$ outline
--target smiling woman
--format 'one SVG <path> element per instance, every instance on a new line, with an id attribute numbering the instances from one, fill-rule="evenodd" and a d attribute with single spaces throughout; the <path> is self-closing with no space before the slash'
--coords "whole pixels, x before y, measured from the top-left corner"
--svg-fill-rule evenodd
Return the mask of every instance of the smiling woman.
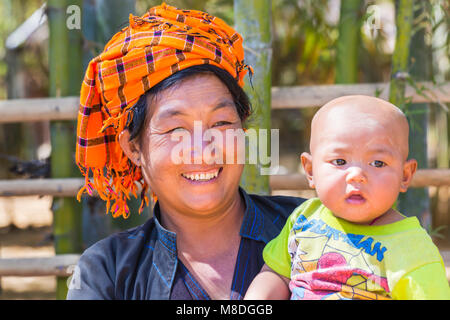
<path id="1" fill-rule="evenodd" d="M 251 110 L 248 98 L 242 88 L 244 76 L 249 68 L 245 64 L 241 36 L 219 19 L 199 11 L 179 10 L 164 4 L 150 9 L 144 17 L 131 17 L 129 26 L 113 37 L 102 54 L 94 59 L 89 66 L 82 88 L 78 128 L 77 162 L 86 178 L 86 185 L 80 192 L 97 190 L 115 216 L 130 214 L 125 199 L 137 190 L 136 183 L 143 184 L 142 202 L 146 200 L 145 192 L 149 186 L 157 198 L 152 218 L 141 226 L 103 239 L 86 250 L 81 257 L 73 277 L 80 285 L 69 290 L 68 299 L 242 299 L 251 281 L 263 265 L 262 250 L 267 242 L 278 234 L 291 211 L 304 200 L 292 197 L 248 195 L 239 185 L 244 164 L 234 161 L 223 163 L 214 160 L 219 153 L 225 159 L 229 150 L 235 151 L 236 146 L 225 139 L 210 153 L 201 151 L 207 142 L 195 133 L 196 128 L 224 133 L 228 130 L 241 130 Z M 187 153 L 188 162 L 173 162 L 173 155 L 178 143 L 174 137 L 181 133 L 191 138 L 182 151 Z"/>

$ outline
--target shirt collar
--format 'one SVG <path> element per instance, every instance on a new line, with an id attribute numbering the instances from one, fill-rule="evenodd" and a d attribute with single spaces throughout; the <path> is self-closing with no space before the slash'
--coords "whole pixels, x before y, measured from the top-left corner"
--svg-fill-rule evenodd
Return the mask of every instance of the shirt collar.
<path id="1" fill-rule="evenodd" d="M 159 222 L 160 218 L 160 209 L 159 202 L 157 201 L 154 206 L 153 211 L 154 221 L 157 232 L 157 237 L 158 239 L 163 245 L 172 255 L 176 255 L 176 233 L 168 230 L 163 227 Z"/>
<path id="2" fill-rule="evenodd" d="M 240 232 L 240 236 L 267 243 L 267 242 L 277 236 L 280 231 L 279 227 L 277 227 L 268 214 L 268 210 L 275 210 L 264 204 L 259 201 L 254 201 L 257 199 L 269 201 L 264 196 L 252 195 L 247 194 L 245 190 L 240 187 L 239 188 L 240 193 L 244 199 L 246 208 L 243 221 Z"/>
<path id="3" fill-rule="evenodd" d="M 244 200 L 245 208 L 244 216 L 240 231 L 241 237 L 245 237 L 253 240 L 262 241 L 266 243 L 276 236 L 280 230 L 267 215 L 267 211 L 269 208 L 256 204 L 252 198 L 243 188 L 239 187 L 239 191 Z M 172 254 L 176 254 L 176 233 L 170 231 L 164 228 L 160 223 L 160 211 L 159 202 L 157 201 L 154 207 L 153 212 L 155 224 L 157 230 L 158 238 Z"/>

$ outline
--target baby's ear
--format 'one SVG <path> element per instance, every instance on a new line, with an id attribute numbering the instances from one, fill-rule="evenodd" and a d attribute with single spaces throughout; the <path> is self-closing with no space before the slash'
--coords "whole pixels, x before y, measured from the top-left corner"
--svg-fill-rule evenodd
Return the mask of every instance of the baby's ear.
<path id="1" fill-rule="evenodd" d="M 309 186 L 314 189 L 315 187 L 313 175 L 312 162 L 312 158 L 311 154 L 307 153 L 308 152 L 303 152 L 301 155 L 301 160 L 302 166 L 305 172 L 306 177 L 308 181 Z"/>
<path id="2" fill-rule="evenodd" d="M 400 192 L 406 192 L 411 182 L 413 176 L 417 169 L 418 164 L 416 160 L 414 159 L 410 159 L 405 162 L 403 166 L 403 175 L 400 187 Z"/>

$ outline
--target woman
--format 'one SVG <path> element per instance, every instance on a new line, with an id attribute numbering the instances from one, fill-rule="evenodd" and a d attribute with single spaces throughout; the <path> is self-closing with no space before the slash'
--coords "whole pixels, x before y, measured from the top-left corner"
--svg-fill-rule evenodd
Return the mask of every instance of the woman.
<path id="1" fill-rule="evenodd" d="M 194 141 L 187 146 L 191 163 L 180 163 L 173 160 L 174 150 L 179 143 L 173 139 L 175 133 L 187 133 L 190 137 L 199 124 L 203 130 L 214 129 L 224 133 L 227 129 L 242 130 L 243 123 L 250 114 L 250 104 L 242 88 L 244 76 L 248 69 L 243 60 L 242 40 L 239 34 L 219 19 L 202 12 L 181 10 L 163 4 L 150 10 L 141 18 L 130 16 L 130 26 L 115 35 L 107 45 L 105 51 L 90 63 L 81 91 L 81 104 L 78 121 L 77 162 L 86 178 L 86 185 L 80 192 L 86 191 L 91 194 L 95 188 L 115 216 L 129 214 L 125 198 L 137 191 L 136 181 L 142 185 L 141 201 L 147 201 L 145 194 L 148 185 L 158 199 L 154 208 L 154 217 L 141 226 L 103 239 L 86 250 L 80 258 L 67 299 L 242 299 L 251 281 L 263 265 L 262 250 L 265 244 L 279 233 L 287 217 L 303 200 L 298 198 L 249 195 L 238 186 L 244 165 L 227 162 L 223 164 L 211 160 L 212 155 L 198 151 L 198 146 L 205 146 L 204 140 Z M 227 148 L 218 148 L 225 158 Z"/>

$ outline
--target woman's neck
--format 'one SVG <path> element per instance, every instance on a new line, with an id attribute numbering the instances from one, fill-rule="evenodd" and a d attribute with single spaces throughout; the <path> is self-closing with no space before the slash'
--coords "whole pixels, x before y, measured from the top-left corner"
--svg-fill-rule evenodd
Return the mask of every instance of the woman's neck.
<path id="1" fill-rule="evenodd" d="M 236 194 L 229 203 L 226 203 L 215 211 L 207 214 L 202 213 L 198 214 L 192 213 L 188 214 L 164 207 L 164 204 L 160 203 L 161 219 L 161 224 L 169 230 L 177 233 L 177 251 L 187 253 L 198 256 L 210 257 L 213 252 L 217 254 L 223 253 L 230 249 L 230 243 L 238 243 L 239 233 L 245 210 L 245 203 L 237 189 Z"/>

